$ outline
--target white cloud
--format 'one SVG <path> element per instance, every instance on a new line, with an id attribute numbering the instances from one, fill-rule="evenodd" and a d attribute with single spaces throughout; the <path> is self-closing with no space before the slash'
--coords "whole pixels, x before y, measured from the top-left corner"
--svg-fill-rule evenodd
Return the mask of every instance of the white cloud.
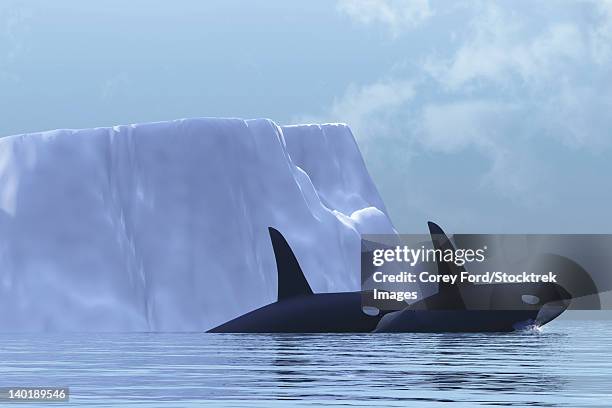
<path id="1" fill-rule="evenodd" d="M 468 193 L 484 198 L 492 194 L 514 206 L 543 208 L 558 205 L 554 198 L 567 189 L 559 175 L 568 171 L 554 157 L 578 157 L 588 164 L 589 158 L 610 150 L 612 146 L 612 40 L 612 0 L 567 2 L 562 5 L 539 4 L 528 2 L 470 2 L 443 8 L 439 6 L 434 14 L 429 4 L 421 3 L 422 10 L 398 12 L 399 4 L 385 1 L 340 1 L 339 9 L 361 24 L 386 24 L 395 35 L 410 28 L 414 35 L 396 39 L 397 63 L 394 69 L 381 73 L 385 79 L 351 86 L 330 104 L 326 116 L 327 120 L 342 120 L 352 126 L 366 156 L 371 146 L 376 146 L 371 172 L 399 187 L 404 179 L 412 179 L 411 164 L 406 158 L 421 155 L 446 167 L 447 162 L 458 163 L 466 156 L 478 163 L 466 163 L 472 172 L 457 176 L 458 181 L 480 176 L 474 185 L 466 186 Z M 437 202 L 436 192 L 422 189 L 420 195 L 433 194 L 419 199 L 425 203 Z M 403 200 L 416 200 L 407 193 L 389 187 L 389 194 L 396 194 Z"/>
<path id="2" fill-rule="evenodd" d="M 610 63 L 608 52 L 612 22 L 612 1 L 604 6 L 599 3 L 582 3 L 594 9 L 594 21 L 583 21 L 570 13 L 555 16 L 547 9 L 518 14 L 512 7 L 505 8 L 496 3 L 482 4 L 471 10 L 472 17 L 468 31 L 455 49 L 445 56 L 428 57 L 423 67 L 431 76 L 444 101 L 434 101 L 424 107 L 418 120 L 421 124 L 419 135 L 425 149 L 446 153 L 468 149 L 479 152 L 489 161 L 490 167 L 482 182 L 486 185 L 494 185 L 501 194 L 510 195 L 535 189 L 542 169 L 532 150 L 537 143 L 554 143 L 592 153 L 609 145 L 612 122 L 607 112 L 612 108 L 612 87 L 607 79 Z M 473 95 L 485 95 L 476 100 Z"/>
<path id="3" fill-rule="evenodd" d="M 11 65 L 25 50 L 25 45 L 23 38 L 29 29 L 29 20 L 32 18 L 31 11 L 26 8 L 17 6 L 10 3 L 0 4 L 0 80 L 3 77 L 10 80 L 19 80 L 19 74 L 11 71 Z"/>
<path id="4" fill-rule="evenodd" d="M 602 0 L 595 3 L 596 15 L 597 22 L 588 33 L 591 46 L 591 51 L 596 62 L 600 64 L 604 64 L 612 59 L 612 0 Z"/>
<path id="5" fill-rule="evenodd" d="M 470 147 L 486 148 L 493 145 L 497 135 L 496 126 L 514 111 L 516 107 L 486 100 L 469 100 L 458 102 L 426 105 L 422 110 L 418 135 L 422 144 L 431 150 L 447 153 L 452 153 Z"/>
<path id="6" fill-rule="evenodd" d="M 512 197 L 530 190 L 536 185 L 540 178 L 537 171 L 537 166 L 530 156 L 530 152 L 521 149 L 517 138 L 508 138 L 508 129 L 515 129 L 519 134 L 522 128 L 516 125 L 526 114 L 518 104 L 500 103 L 494 100 L 463 100 L 458 102 L 433 104 L 425 106 L 422 110 L 419 119 L 420 126 L 415 133 L 419 143 L 428 151 L 445 154 L 460 154 L 471 150 L 480 153 L 489 163 L 489 170 L 481 176 L 480 185 L 487 188 L 493 188 L 504 196 Z"/>
<path id="7" fill-rule="evenodd" d="M 292 118 L 292 123 L 308 123 L 341 122 L 349 124 L 355 136 L 361 143 L 362 148 L 368 148 L 368 142 L 379 143 L 381 139 L 396 134 L 398 128 L 396 120 L 404 117 L 404 114 L 415 94 L 415 87 L 413 81 L 401 80 L 392 80 L 388 79 L 360 86 L 351 84 L 342 96 L 335 98 L 331 105 L 321 114 L 310 114 Z"/>
<path id="8" fill-rule="evenodd" d="M 550 137 L 575 150 L 582 150 L 591 153 L 603 152 L 612 145 L 612 118 L 609 114 L 612 110 L 612 87 L 608 84 L 577 84 L 562 80 L 555 91 L 550 93 L 548 98 L 542 97 L 538 118 L 542 123 L 548 137 Z"/>
<path id="9" fill-rule="evenodd" d="M 337 7 L 339 11 L 347 15 L 358 23 L 367 25 L 374 24 L 381 24 L 387 26 L 394 35 L 398 35 L 403 30 L 414 28 L 433 15 L 433 11 L 430 7 L 428 0 L 340 0 Z"/>
<path id="10" fill-rule="evenodd" d="M 507 84 L 518 79 L 533 86 L 543 79 L 553 78 L 566 70 L 569 65 L 578 63 L 585 58 L 588 51 L 583 40 L 583 34 L 575 24 L 568 22 L 557 22 L 538 28 L 531 27 L 521 16 L 503 9 L 495 4 L 487 4 L 482 12 L 476 14 L 470 24 L 471 32 L 449 59 L 429 58 L 423 67 L 444 85 L 455 90 L 477 81 L 488 81 L 500 84 Z"/>
<path id="11" fill-rule="evenodd" d="M 349 86 L 344 95 L 333 102 L 329 114 L 333 118 L 350 124 L 356 134 L 363 139 L 383 136 L 391 131 L 393 118 L 403 113 L 397 110 L 405 106 L 414 96 L 414 86 L 412 82 L 399 80 L 385 80 L 360 87 L 353 85 Z"/>

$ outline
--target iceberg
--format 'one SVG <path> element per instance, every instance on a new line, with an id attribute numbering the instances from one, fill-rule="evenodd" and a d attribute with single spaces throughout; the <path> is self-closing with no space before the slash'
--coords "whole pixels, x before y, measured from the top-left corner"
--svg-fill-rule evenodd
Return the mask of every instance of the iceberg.
<path id="1" fill-rule="evenodd" d="M 360 234 L 396 233 L 383 203 L 368 173 L 350 128 L 343 124 L 279 126 L 270 120 L 204 118 L 79 130 L 58 130 L 0 138 L 0 331 L 204 331 L 230 319 L 276 300 L 276 267 L 267 227 L 279 229 L 292 247 L 314 292 L 358 291 L 360 284 Z"/>

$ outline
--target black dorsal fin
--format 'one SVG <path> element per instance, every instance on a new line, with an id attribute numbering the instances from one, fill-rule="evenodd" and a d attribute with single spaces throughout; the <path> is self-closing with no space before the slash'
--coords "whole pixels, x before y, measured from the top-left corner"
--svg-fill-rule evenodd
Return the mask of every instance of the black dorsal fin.
<path id="1" fill-rule="evenodd" d="M 275 256 L 277 266 L 278 286 L 278 301 L 297 296 L 308 295 L 312 295 L 313 292 L 304 275 L 294 254 L 289 245 L 281 233 L 275 229 L 269 226 L 269 232 Z"/>
<path id="2" fill-rule="evenodd" d="M 439 293 L 441 296 L 436 298 L 436 305 L 427 305 L 437 309 L 443 308 L 454 309 L 464 309 L 465 305 L 459 290 L 458 284 L 454 284 L 441 282 L 439 285 Z M 455 248 L 449 238 L 439 226 L 433 222 L 429 221 L 428 226 L 432 242 L 434 249 L 444 252 L 450 250 L 454 252 Z M 455 262 L 446 262 L 442 259 L 437 258 L 438 275 L 442 275 L 457 276 L 458 280 L 462 272 L 466 271 L 464 267 L 456 265 Z"/>
<path id="3" fill-rule="evenodd" d="M 443 230 L 436 224 L 434 222 L 428 221 L 428 225 L 432 242 L 434 248 L 443 252 L 448 250 L 455 251 L 453 244 Z M 456 265 L 454 262 L 445 262 L 440 259 L 437 263 L 439 275 L 460 275 L 460 273 L 466 271 L 464 267 Z"/>

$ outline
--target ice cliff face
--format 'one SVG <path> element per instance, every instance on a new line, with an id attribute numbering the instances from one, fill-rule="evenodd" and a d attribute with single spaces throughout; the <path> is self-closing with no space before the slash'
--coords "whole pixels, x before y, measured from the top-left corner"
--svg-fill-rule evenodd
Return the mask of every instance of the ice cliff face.
<path id="1" fill-rule="evenodd" d="M 266 227 L 273 226 L 282 232 L 293 248 L 315 292 L 358 290 L 360 233 L 389 233 L 394 232 L 383 204 L 369 176 L 351 132 L 346 125 L 307 125 L 280 127 L 268 120 L 194 119 L 168 122 L 81 130 L 61 130 L 0 138 L 0 331 L 202 331 L 245 312 L 276 300 L 276 267 Z"/>

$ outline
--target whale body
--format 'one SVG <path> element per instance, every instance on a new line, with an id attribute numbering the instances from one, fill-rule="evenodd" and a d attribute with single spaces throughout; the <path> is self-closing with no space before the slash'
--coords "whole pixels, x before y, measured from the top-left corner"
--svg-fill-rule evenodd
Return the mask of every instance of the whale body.
<path id="1" fill-rule="evenodd" d="M 363 291 L 315 294 L 308 283 L 290 246 L 279 231 L 270 226 L 269 233 L 276 259 L 278 279 L 278 301 L 252 311 L 211 329 L 210 333 L 299 333 L 394 332 L 507 332 L 545 324 L 558 316 L 568 307 L 571 296 L 561 286 L 554 283 L 537 283 L 526 285 L 499 284 L 483 285 L 441 285 L 438 292 L 400 310 L 368 312 L 362 305 Z M 430 222 L 429 227 L 433 245 L 441 250 L 453 245 L 439 226 Z M 469 299 L 494 299 L 493 309 L 466 309 Z M 462 267 L 440 261 L 438 265 L 438 274 L 456 274 L 461 272 Z M 540 301 L 533 305 L 523 301 L 522 296 L 526 293 L 536 296 Z"/>

